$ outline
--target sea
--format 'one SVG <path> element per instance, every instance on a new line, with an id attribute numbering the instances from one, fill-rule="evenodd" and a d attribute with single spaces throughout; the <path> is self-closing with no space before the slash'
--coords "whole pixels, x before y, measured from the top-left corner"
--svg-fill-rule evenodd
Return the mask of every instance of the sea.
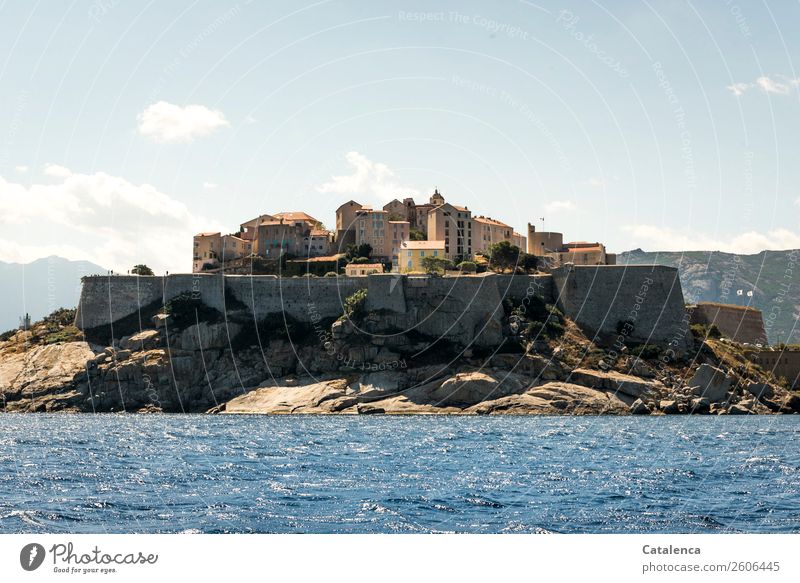
<path id="1" fill-rule="evenodd" d="M 543 417 L 353 416 L 251 416 L 83 414 L 0 414 L 0 533 L 750 533 L 800 533 L 800 416 Z"/>

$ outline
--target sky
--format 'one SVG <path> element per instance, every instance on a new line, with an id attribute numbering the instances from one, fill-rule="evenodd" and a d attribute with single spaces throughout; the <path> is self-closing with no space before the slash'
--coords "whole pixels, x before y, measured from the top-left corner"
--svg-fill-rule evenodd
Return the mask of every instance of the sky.
<path id="1" fill-rule="evenodd" d="M 478 2 L 272 1 L 266 2 L 77 0 L 60 2 L 0 0 L 0 261 L 26 262 L 50 255 L 87 260 L 121 272 L 140 262 L 171 273 L 191 270 L 192 234 L 203 231 L 235 232 L 241 222 L 263 213 L 302 210 L 333 226 L 336 206 L 350 199 L 373 205 L 408 196 L 423 200 L 437 187 L 447 200 L 508 223 L 524 234 L 527 223 L 565 234 L 565 240 L 603 241 L 610 250 L 718 250 L 743 253 L 800 247 L 800 167 L 795 160 L 800 140 L 800 37 L 794 32 L 800 17 L 798 2 L 687 1 Z"/>

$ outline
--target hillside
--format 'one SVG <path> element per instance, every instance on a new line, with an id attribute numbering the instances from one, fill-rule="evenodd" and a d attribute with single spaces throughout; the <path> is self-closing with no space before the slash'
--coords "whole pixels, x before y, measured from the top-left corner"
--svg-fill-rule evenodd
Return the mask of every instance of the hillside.
<path id="1" fill-rule="evenodd" d="M 752 255 L 739 255 L 714 251 L 668 252 L 647 252 L 638 249 L 622 253 L 618 257 L 618 264 L 659 264 L 678 268 L 686 302 L 711 301 L 747 305 L 748 299 L 753 307 L 762 310 L 767 333 L 771 343 L 800 343 L 800 327 L 797 320 L 800 315 L 800 266 L 796 264 L 800 258 L 800 250 L 765 251 Z M 737 296 L 738 289 L 746 291 L 753 290 L 753 297 Z"/>
<path id="2" fill-rule="evenodd" d="M 32 321 L 36 321 L 60 307 L 73 308 L 77 305 L 80 292 L 80 277 L 91 274 L 106 273 L 106 269 L 87 261 L 72 261 L 54 256 L 39 259 L 27 264 L 0 262 L 0 296 L 3 300 L 0 304 L 0 332 L 17 327 L 22 316 L 27 312 L 31 317 Z"/>

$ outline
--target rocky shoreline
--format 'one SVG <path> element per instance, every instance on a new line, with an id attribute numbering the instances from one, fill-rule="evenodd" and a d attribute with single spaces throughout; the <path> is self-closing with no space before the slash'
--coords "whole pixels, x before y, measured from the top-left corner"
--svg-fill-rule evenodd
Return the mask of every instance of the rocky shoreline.
<path id="1" fill-rule="evenodd" d="M 154 319 L 153 327 L 119 339 L 111 346 L 99 346 L 83 340 L 42 343 L 34 331 L 19 332 L 0 344 L 0 388 L 3 412 L 199 412 L 234 414 L 650 415 L 695 414 L 787 414 L 800 412 L 800 396 L 747 362 L 733 344 L 711 339 L 699 340 L 696 353 L 671 363 L 663 358 L 628 355 L 625 348 L 616 360 L 588 339 L 568 320 L 557 337 L 539 336 L 512 352 L 485 351 L 479 354 L 469 348 L 446 345 L 408 333 L 387 333 L 392 324 L 371 315 L 342 319 L 302 332 L 264 334 L 259 345 L 241 345 L 248 338 L 244 319 L 170 326 L 170 317 L 161 314 Z"/>

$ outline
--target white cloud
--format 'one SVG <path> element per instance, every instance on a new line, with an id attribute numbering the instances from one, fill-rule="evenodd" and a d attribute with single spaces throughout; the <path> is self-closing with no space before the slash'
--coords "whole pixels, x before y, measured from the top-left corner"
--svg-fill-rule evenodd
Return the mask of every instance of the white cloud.
<path id="1" fill-rule="evenodd" d="M 218 184 L 211 182 L 203 182 L 203 188 L 207 190 L 212 190 L 217 188 Z"/>
<path id="2" fill-rule="evenodd" d="M 252 124 L 257 123 L 257 119 L 254 117 L 250 115 L 249 115 L 244 119 L 244 123 L 248 125 Z"/>
<path id="3" fill-rule="evenodd" d="M 47 164 L 44 169 L 44 174 L 48 176 L 59 178 L 67 178 L 72 175 L 72 172 L 67 168 L 63 166 L 54 164 Z"/>
<path id="4" fill-rule="evenodd" d="M 800 234 L 784 229 L 774 229 L 764 233 L 749 231 L 728 239 L 722 239 L 700 234 L 651 225 L 631 225 L 622 227 L 624 231 L 629 234 L 630 248 L 640 247 L 655 251 L 677 251 L 710 250 L 744 254 L 753 254 L 767 249 L 776 250 L 795 249 L 800 248 Z"/>
<path id="5" fill-rule="evenodd" d="M 742 95 L 749 89 L 753 87 L 753 84 L 749 83 L 736 83 L 726 87 L 737 97 Z"/>
<path id="6" fill-rule="evenodd" d="M 549 213 L 556 213 L 562 211 L 569 211 L 574 210 L 577 208 L 575 203 L 569 200 L 560 201 L 558 200 L 548 202 L 545 206 L 545 210 Z"/>
<path id="7" fill-rule="evenodd" d="M 765 92 L 770 93 L 785 94 L 789 92 L 789 88 L 786 84 L 773 80 L 763 75 L 756 80 L 757 85 Z"/>
<path id="8" fill-rule="evenodd" d="M 68 173 L 55 184 L 34 184 L 29 186 L 10 182 L 0 176 L 0 230 L 4 240 L 0 242 L 0 261 L 30 261 L 49 254 L 55 254 L 71 259 L 84 259 L 123 272 L 136 263 L 146 263 L 158 271 L 186 272 L 191 269 L 192 235 L 204 230 L 223 230 L 218 223 L 193 214 L 183 203 L 146 184 L 135 185 L 122 178 L 100 173 L 90 174 Z M 29 237 L 33 229 L 36 237 Z"/>
<path id="9" fill-rule="evenodd" d="M 737 97 L 754 88 L 760 88 L 764 93 L 784 95 L 790 92 L 790 86 L 796 86 L 800 85 L 800 79 L 789 79 L 783 76 L 777 75 L 782 81 L 766 76 L 762 76 L 758 78 L 753 82 L 748 83 L 740 82 L 726 87 Z"/>
<path id="10" fill-rule="evenodd" d="M 354 170 L 350 175 L 332 176 L 330 180 L 319 186 L 317 190 L 322 193 L 328 193 L 353 197 L 360 197 L 384 203 L 393 199 L 419 195 L 419 190 L 399 183 L 394 179 L 394 174 L 385 164 L 373 161 L 358 152 L 352 151 L 345 156 L 347 161 Z"/>
<path id="11" fill-rule="evenodd" d="M 20 173 L 27 173 L 29 169 L 29 167 L 24 165 L 19 165 L 15 167 L 15 170 Z"/>
<path id="12" fill-rule="evenodd" d="M 190 105 L 183 107 L 161 101 L 147 107 L 138 117 L 138 130 L 140 134 L 160 143 L 185 143 L 209 134 L 222 127 L 226 127 L 230 125 L 222 112 L 210 109 L 201 105 Z"/>

